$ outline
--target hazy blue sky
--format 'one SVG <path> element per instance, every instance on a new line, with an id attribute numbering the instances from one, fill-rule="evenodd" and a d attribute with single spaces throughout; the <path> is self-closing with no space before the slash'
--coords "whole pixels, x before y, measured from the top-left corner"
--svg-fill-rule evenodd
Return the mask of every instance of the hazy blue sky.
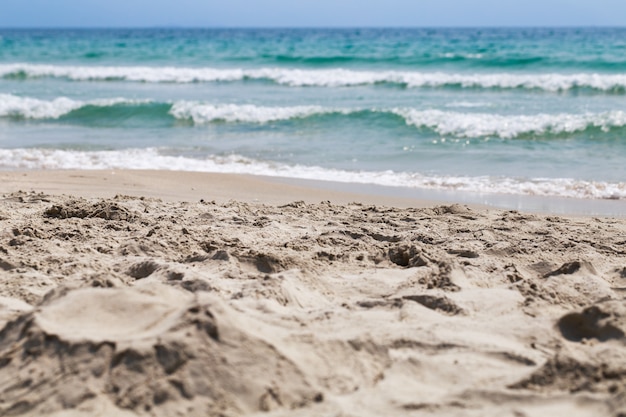
<path id="1" fill-rule="evenodd" d="M 518 26 L 626 26 L 626 0 L 220 0 L 1 0 L 0 11 L 0 27 L 36 27 L 183 26 L 210 27 L 275 26 Z"/>

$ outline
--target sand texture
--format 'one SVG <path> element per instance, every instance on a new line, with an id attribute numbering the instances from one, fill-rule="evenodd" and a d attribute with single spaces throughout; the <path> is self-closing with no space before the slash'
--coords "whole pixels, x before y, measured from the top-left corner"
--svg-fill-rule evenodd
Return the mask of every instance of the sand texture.
<path id="1" fill-rule="evenodd" d="M 626 416 L 626 220 L 552 217 L 508 211 L 470 209 L 459 205 L 399 209 L 373 205 L 294 202 L 286 205 L 233 202 L 181 202 L 125 196 L 101 199 L 12 191 L 0 200 L 0 416 L 259 416 Z"/>

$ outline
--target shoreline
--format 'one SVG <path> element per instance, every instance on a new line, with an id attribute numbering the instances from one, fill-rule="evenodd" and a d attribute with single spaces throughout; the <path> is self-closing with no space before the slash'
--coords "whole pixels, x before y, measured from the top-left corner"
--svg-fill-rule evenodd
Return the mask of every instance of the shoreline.
<path id="1" fill-rule="evenodd" d="M 392 187 L 355 187 L 356 191 L 350 191 L 352 184 L 346 184 L 321 181 L 314 181 L 254 175 L 157 170 L 39 170 L 35 171 L 0 171 L 0 180 L 3 192 L 32 191 L 56 194 L 68 194 L 88 198 L 111 198 L 118 194 L 139 197 L 160 198 L 169 202 L 184 201 L 191 202 L 206 201 L 227 202 L 231 200 L 248 203 L 260 203 L 274 205 L 286 204 L 296 201 L 303 201 L 307 203 L 318 203 L 322 201 L 329 201 L 335 204 L 345 204 L 356 202 L 405 208 L 410 207 L 426 207 L 445 202 L 444 200 L 424 198 L 393 193 Z"/>
<path id="2" fill-rule="evenodd" d="M 34 191 L 56 194 L 71 194 L 76 196 L 110 198 L 117 194 L 158 198 L 168 201 L 214 201 L 224 202 L 232 200 L 270 204 L 285 204 L 295 201 L 314 203 L 327 200 L 337 204 L 357 202 L 403 208 L 410 207 L 422 208 L 442 204 L 463 204 L 473 208 L 515 210 L 523 212 L 564 216 L 594 216 L 622 218 L 626 217 L 626 200 L 603 200 L 500 194 L 480 194 L 458 191 L 435 190 L 362 184 L 253 175 L 159 170 L 126 170 L 40 170 L 0 171 L 1 192 Z"/>

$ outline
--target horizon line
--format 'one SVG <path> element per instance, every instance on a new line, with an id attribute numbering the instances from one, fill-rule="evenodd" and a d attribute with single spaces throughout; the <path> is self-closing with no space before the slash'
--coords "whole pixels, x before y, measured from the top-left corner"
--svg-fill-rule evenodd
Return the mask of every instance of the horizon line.
<path id="1" fill-rule="evenodd" d="M 596 29 L 600 28 L 605 29 L 626 29 L 626 25 L 557 25 L 485 25 L 481 26 L 477 25 L 443 25 L 421 26 L 387 26 L 383 25 L 345 26 L 338 25 L 286 26 L 279 25 L 269 26 L 262 25 L 256 26 L 230 26 L 226 25 L 222 26 L 217 25 L 211 26 L 183 25 L 146 25 L 130 26 L 126 25 L 94 26 L 75 26 L 71 25 L 65 26 L 58 25 L 46 26 L 0 26 L 0 30 L 111 30 L 170 29 L 205 30 L 259 30 L 263 29 L 268 30 L 315 30 L 356 30 L 389 29 L 492 29 Z"/>

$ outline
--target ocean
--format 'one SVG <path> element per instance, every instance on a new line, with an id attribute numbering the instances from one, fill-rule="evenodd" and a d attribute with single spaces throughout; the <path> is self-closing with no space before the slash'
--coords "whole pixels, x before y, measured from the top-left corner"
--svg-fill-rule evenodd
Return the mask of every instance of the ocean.
<path id="1" fill-rule="evenodd" d="M 157 169 L 236 173 L 392 187 L 404 190 L 430 191 L 495 201 L 501 196 L 567 198 L 577 200 L 626 201 L 626 28 L 512 29 L 202 29 L 0 30 L 0 170 L 85 169 Z"/>

